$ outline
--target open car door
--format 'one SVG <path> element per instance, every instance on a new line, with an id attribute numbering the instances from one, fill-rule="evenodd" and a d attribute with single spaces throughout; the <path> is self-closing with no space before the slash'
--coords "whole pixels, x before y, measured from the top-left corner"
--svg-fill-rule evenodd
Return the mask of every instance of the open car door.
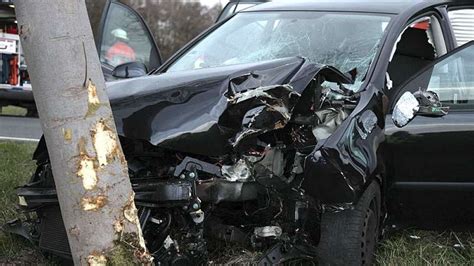
<path id="1" fill-rule="evenodd" d="M 117 78 L 113 76 L 113 72 L 116 67 L 124 63 L 129 63 L 131 67 L 135 68 L 139 67 L 139 73 L 145 74 L 149 71 L 159 67 L 162 61 L 158 48 L 149 29 L 140 15 L 134 10 L 128 6 L 115 0 L 86 0 L 86 5 L 88 13 L 103 71 L 106 82 Z M 20 80 L 17 85 L 8 85 L 15 90 L 10 89 L 0 88 L 0 107 L 10 105 L 23 107 L 27 109 L 27 116 L 37 116 L 37 113 L 32 91 L 32 89 L 24 90 L 25 80 L 29 81 L 27 67 L 21 54 L 18 66 L 20 70 Z M 3 15 L 2 19 L 5 28 L 10 28 L 5 22 L 16 26 L 14 12 L 14 7 L 12 2 L 4 1 L 0 6 L 3 11 Z M 133 77 L 137 75 L 121 75 L 121 78 Z M 19 37 L 16 37 L 17 47 L 22 47 L 19 43 Z M 125 69 L 127 73 L 133 69 Z"/>
<path id="2" fill-rule="evenodd" d="M 132 8 L 116 0 L 86 0 L 86 3 L 89 15 L 104 76 L 107 81 L 116 79 L 113 74 L 114 69 L 120 65 L 127 64 L 142 65 L 145 72 L 158 68 L 161 64 L 161 57 L 158 48 L 151 32 L 141 16 Z"/>

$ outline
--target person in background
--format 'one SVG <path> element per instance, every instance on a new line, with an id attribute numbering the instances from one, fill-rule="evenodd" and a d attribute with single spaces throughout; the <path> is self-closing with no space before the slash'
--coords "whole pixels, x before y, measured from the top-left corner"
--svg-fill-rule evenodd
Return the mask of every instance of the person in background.
<path id="1" fill-rule="evenodd" d="M 107 61 L 110 65 L 115 66 L 125 63 L 134 61 L 136 60 L 135 51 L 128 44 L 129 38 L 128 40 L 127 32 L 120 28 L 116 28 L 111 33 L 115 39 L 114 43 L 108 50 L 105 57 Z"/>

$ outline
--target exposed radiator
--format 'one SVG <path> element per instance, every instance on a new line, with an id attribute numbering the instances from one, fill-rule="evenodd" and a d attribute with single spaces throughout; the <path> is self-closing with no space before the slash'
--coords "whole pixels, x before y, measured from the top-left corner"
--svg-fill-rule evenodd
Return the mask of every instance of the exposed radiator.
<path id="1" fill-rule="evenodd" d="M 40 227 L 41 233 L 39 243 L 40 248 L 50 252 L 56 255 L 67 258 L 71 258 L 71 254 L 66 231 L 64 225 L 61 215 L 59 206 L 47 206 L 38 211 L 38 215 L 40 215 L 41 219 L 41 223 Z"/>

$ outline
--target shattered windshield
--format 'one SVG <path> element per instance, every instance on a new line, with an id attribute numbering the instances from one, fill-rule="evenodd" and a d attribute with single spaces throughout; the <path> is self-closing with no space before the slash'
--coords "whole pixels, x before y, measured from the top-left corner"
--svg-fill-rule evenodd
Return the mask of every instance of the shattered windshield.
<path id="1" fill-rule="evenodd" d="M 390 19 L 387 15 L 372 14 L 287 11 L 289 12 L 252 12 L 240 13 L 218 28 L 207 36 L 174 62 L 166 71 L 171 72 L 256 62 L 281 58 L 297 56 L 305 57 L 311 62 L 335 66 L 344 73 L 357 68 L 356 84 L 360 84 L 364 78 L 366 72 L 378 49 L 379 42 Z"/>

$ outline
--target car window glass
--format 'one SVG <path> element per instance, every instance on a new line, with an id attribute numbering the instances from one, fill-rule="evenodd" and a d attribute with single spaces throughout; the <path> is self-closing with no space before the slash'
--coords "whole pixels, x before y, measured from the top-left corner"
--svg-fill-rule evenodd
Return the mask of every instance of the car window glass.
<path id="1" fill-rule="evenodd" d="M 450 109 L 474 109 L 474 44 L 467 44 L 466 48 L 455 52 L 449 56 L 444 58 L 433 66 L 428 69 L 404 86 L 402 91 L 412 91 L 423 90 L 432 91 L 438 94 L 440 100 L 443 105 L 452 107 Z"/>
<path id="2" fill-rule="evenodd" d="M 454 10 L 448 12 L 453 31 L 456 39 L 457 45 L 460 46 L 474 39 L 474 9 L 461 9 L 459 10 Z"/>
<path id="3" fill-rule="evenodd" d="M 111 3 L 110 7 L 104 27 L 100 52 L 100 59 L 102 63 L 105 63 L 114 67 L 121 64 L 135 61 L 144 63 L 149 69 L 150 65 L 150 58 L 153 46 L 153 42 L 151 39 L 145 26 L 137 14 L 124 5 L 116 3 Z"/>
<path id="4" fill-rule="evenodd" d="M 226 46 L 230 47 L 229 52 L 235 54 L 230 57 L 235 58 L 228 61 L 227 64 L 233 64 L 232 60 L 235 60 L 237 64 L 239 55 L 244 53 L 247 51 L 252 51 L 258 49 L 259 44 L 264 40 L 262 40 L 263 32 L 268 21 L 263 20 L 259 20 L 245 25 L 240 28 L 236 30 L 235 34 L 230 34 L 226 37 L 224 42 Z M 199 68 L 202 66 L 195 66 L 195 68 Z M 247 32 L 249 34 L 243 34 Z M 238 43 L 240 45 L 234 45 Z"/>
<path id="5" fill-rule="evenodd" d="M 358 73 L 355 84 L 350 88 L 357 91 L 379 47 L 379 42 L 390 19 L 386 16 L 359 14 L 346 14 L 315 12 L 284 12 L 247 12 L 239 13 L 196 44 L 180 57 L 168 68 L 167 72 L 183 71 L 201 68 L 207 68 L 258 62 L 282 58 L 299 56 L 307 58 L 309 62 L 331 65 L 346 73 L 356 68 Z"/>

